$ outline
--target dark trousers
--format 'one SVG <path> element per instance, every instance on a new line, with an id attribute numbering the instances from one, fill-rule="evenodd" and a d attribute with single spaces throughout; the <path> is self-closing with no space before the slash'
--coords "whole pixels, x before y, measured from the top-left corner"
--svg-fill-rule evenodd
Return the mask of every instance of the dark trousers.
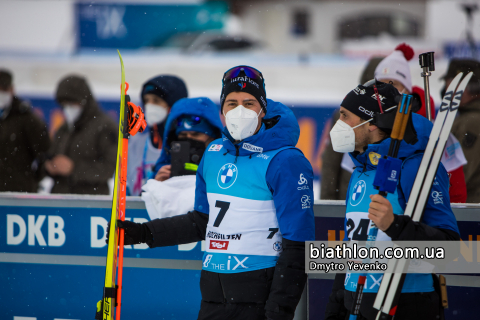
<path id="1" fill-rule="evenodd" d="M 436 320 L 441 319 L 440 314 L 440 299 L 437 293 L 434 290 L 433 292 L 403 293 L 401 294 L 397 310 L 394 319 L 397 320 Z M 364 293 L 360 310 L 360 314 L 357 318 L 357 320 L 375 320 L 378 311 L 372 307 L 375 299 L 376 293 Z M 352 305 L 353 299 L 355 292 L 345 290 L 345 306 L 348 310 Z"/>
<path id="2" fill-rule="evenodd" d="M 264 320 L 266 319 L 265 315 L 264 304 L 240 303 L 227 304 L 219 303 L 215 303 L 202 301 L 200 311 L 198 316 L 198 320 Z"/>

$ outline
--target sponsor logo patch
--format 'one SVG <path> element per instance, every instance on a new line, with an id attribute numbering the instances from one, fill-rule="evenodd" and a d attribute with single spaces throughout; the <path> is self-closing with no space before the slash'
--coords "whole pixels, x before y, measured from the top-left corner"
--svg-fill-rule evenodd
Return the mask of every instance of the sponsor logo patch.
<path id="1" fill-rule="evenodd" d="M 369 155 L 370 162 L 374 165 L 378 165 L 378 162 L 381 157 L 381 155 L 377 153 L 373 152 L 370 152 Z"/>
<path id="2" fill-rule="evenodd" d="M 212 144 L 208 150 L 209 151 L 220 151 L 222 149 L 223 145 L 219 144 Z"/>
<path id="3" fill-rule="evenodd" d="M 228 235 L 218 233 L 216 232 L 209 231 L 207 234 L 207 238 L 217 239 L 240 240 L 242 235 L 243 234 L 226 234 Z"/>
<path id="4" fill-rule="evenodd" d="M 231 187 L 235 182 L 237 178 L 238 174 L 238 169 L 235 164 L 229 163 L 224 165 L 223 165 L 220 169 L 218 173 L 217 180 L 218 186 L 222 189 L 226 189 Z"/>
<path id="5" fill-rule="evenodd" d="M 354 186 L 353 185 L 351 198 L 349 199 L 351 206 L 355 206 L 359 205 L 363 198 L 365 194 L 366 190 L 366 184 L 364 180 L 359 180 Z"/>
<path id="6" fill-rule="evenodd" d="M 271 156 L 268 156 L 262 153 L 259 154 L 255 157 L 261 158 L 265 160 L 266 160 Z"/>
<path id="7" fill-rule="evenodd" d="M 253 145 L 252 145 L 248 143 L 243 143 L 242 148 L 248 151 L 255 152 L 263 152 L 263 149 L 264 148 Z"/>
<path id="8" fill-rule="evenodd" d="M 301 197 L 301 201 L 302 209 L 306 209 L 311 207 L 311 201 L 310 196 L 306 195 L 304 195 Z"/>
<path id="9" fill-rule="evenodd" d="M 227 250 L 229 242 L 228 241 L 224 241 L 212 240 L 210 242 L 210 247 L 208 248 L 212 249 L 223 250 Z"/>
<path id="10" fill-rule="evenodd" d="M 282 248 L 282 242 L 278 241 L 273 244 L 273 249 L 278 252 L 282 250 L 283 246 Z"/>
<path id="11" fill-rule="evenodd" d="M 301 173 L 300 176 L 300 178 L 298 182 L 299 187 L 297 187 L 297 190 L 308 190 L 309 188 L 309 186 L 307 184 L 307 179 L 305 178 L 303 173 Z"/>
<path id="12" fill-rule="evenodd" d="M 433 191 L 432 194 L 431 193 L 434 203 L 435 204 L 443 204 L 443 197 L 442 192 L 437 191 Z"/>

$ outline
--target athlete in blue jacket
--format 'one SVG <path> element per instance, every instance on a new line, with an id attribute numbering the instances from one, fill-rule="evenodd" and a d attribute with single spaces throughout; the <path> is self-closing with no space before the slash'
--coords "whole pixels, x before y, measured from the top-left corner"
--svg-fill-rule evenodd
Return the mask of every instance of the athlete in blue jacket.
<path id="1" fill-rule="evenodd" d="M 395 192 L 385 198 L 379 195 L 373 184 L 379 158 L 388 154 L 391 127 L 380 127 L 364 121 L 371 119 L 380 110 L 373 87 L 367 87 L 359 85 L 346 96 L 340 109 L 340 118 L 331 131 L 333 149 L 338 152 L 348 152 L 356 167 L 351 177 L 346 200 L 345 240 L 366 240 L 372 220 L 379 229 L 377 240 L 459 240 L 459 232 L 455 217 L 450 207 L 448 174 L 442 164 L 440 163 L 421 222 L 413 222 L 410 217 L 403 215 L 432 127 L 431 122 L 417 114 L 412 114 L 413 130 L 409 130 L 417 136 L 409 144 L 402 140 L 398 155 L 403 162 L 398 185 Z M 436 319 L 440 312 L 439 298 L 434 289 L 432 274 L 407 274 L 395 318 L 397 320 Z M 366 285 L 358 319 L 375 319 L 377 312 L 372 306 L 383 275 L 368 274 Z M 334 313 L 336 292 L 345 286 L 344 304 L 347 309 L 351 308 L 359 274 L 347 274 L 344 279 L 339 273 L 336 278 L 330 302 L 327 308 L 327 315 Z M 377 87 L 383 111 L 395 105 L 395 97 L 400 94 L 392 85 L 378 82 Z"/>
<path id="2" fill-rule="evenodd" d="M 125 229 L 125 245 L 145 242 L 151 247 L 167 246 L 206 240 L 206 250 L 203 260 L 200 284 L 202 300 L 198 319 L 292 319 L 306 282 L 305 265 L 305 241 L 314 239 L 313 191 L 313 172 L 310 164 L 299 149 L 295 148 L 299 135 L 299 126 L 292 112 L 282 104 L 266 99 L 263 75 L 257 70 L 244 65 L 229 70 L 224 74 L 221 104 L 226 123 L 222 138 L 212 142 L 207 149 L 198 168 L 194 211 L 175 217 L 154 220 L 143 224 L 119 221 L 119 226 Z"/>

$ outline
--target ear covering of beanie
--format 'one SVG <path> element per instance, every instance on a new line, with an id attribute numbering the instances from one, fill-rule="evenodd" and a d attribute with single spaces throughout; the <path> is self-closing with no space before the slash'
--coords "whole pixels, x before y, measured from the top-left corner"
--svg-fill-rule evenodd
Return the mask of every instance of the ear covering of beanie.
<path id="1" fill-rule="evenodd" d="M 375 70 L 375 79 L 381 81 L 384 79 L 391 79 L 396 80 L 402 84 L 409 92 L 412 92 L 412 83 L 410 70 L 408 62 L 412 59 L 414 55 L 414 51 L 408 44 L 402 43 L 396 47 L 394 51 L 388 56 L 383 59 L 378 65 Z"/>
<path id="2" fill-rule="evenodd" d="M 347 94 L 342 103 L 341 106 L 358 116 L 364 120 L 369 120 L 373 117 L 375 113 L 380 113 L 380 109 L 377 100 L 377 96 L 374 90 L 373 86 L 366 87 L 362 85 L 359 85 Z M 393 85 L 381 82 L 377 82 L 376 85 L 378 92 L 378 96 L 382 106 L 382 109 L 385 110 L 397 104 L 397 98 L 396 97 L 400 95 L 397 89 Z"/>

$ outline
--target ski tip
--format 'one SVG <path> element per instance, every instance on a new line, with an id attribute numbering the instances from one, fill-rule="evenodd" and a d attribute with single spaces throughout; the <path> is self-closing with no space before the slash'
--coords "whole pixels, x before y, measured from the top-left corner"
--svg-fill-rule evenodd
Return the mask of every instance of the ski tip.
<path id="1" fill-rule="evenodd" d="M 473 75 L 473 72 L 470 72 L 464 76 L 462 80 L 462 85 L 465 81 L 465 86 L 467 85 Z"/>

